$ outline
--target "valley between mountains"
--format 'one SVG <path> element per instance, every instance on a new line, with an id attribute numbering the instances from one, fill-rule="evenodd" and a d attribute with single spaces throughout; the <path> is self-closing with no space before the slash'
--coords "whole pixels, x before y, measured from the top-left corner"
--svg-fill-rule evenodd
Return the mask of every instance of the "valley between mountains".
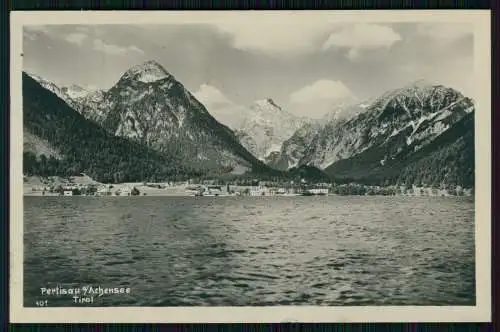
<path id="1" fill-rule="evenodd" d="M 347 104 L 335 109 L 323 119 L 315 120 L 292 115 L 267 96 L 246 107 L 227 106 L 223 109 L 207 108 L 157 61 L 148 61 L 128 69 L 108 91 L 87 90 L 77 85 L 62 87 L 34 74 L 23 73 L 24 174 L 38 176 L 68 176 L 83 173 L 102 183 L 147 182 L 194 179 L 270 179 L 289 180 L 302 179 L 311 182 L 353 183 L 382 186 L 396 185 L 437 187 L 456 186 L 473 189 L 475 173 L 474 126 L 475 105 L 472 99 L 451 88 L 419 81 L 388 92 L 368 102 Z"/>

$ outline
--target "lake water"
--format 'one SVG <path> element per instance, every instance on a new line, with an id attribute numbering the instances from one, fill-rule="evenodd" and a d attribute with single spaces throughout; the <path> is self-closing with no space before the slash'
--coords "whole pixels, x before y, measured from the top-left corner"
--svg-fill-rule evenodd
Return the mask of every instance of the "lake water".
<path id="1" fill-rule="evenodd" d="M 35 306 L 36 300 L 47 300 L 47 306 L 241 306 L 298 305 L 475 305 L 474 201 L 470 198 L 422 197 L 327 197 L 24 197 L 24 306 Z M 80 288 L 91 287 L 130 288 L 130 293 L 96 296 L 87 304 L 75 304 L 71 295 L 41 296 L 41 288 Z"/>

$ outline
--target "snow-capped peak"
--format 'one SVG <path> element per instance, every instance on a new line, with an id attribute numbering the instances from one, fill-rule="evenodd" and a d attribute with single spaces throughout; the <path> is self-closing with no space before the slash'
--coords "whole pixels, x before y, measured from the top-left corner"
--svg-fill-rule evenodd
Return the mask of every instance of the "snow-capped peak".
<path id="1" fill-rule="evenodd" d="M 393 89 L 387 91 L 378 98 L 378 100 L 383 99 L 389 99 L 401 95 L 413 95 L 415 91 L 423 92 L 428 91 L 438 85 L 437 83 L 432 83 L 429 81 L 424 79 L 420 79 L 404 86 L 399 88 Z"/>
<path id="2" fill-rule="evenodd" d="M 59 86 L 53 82 L 50 81 L 38 75 L 31 73 L 27 72 L 27 74 L 35 80 L 45 88 L 54 93 L 60 98 L 68 102 L 74 99 L 79 99 L 83 98 L 87 96 L 91 93 L 94 93 L 100 90 L 94 89 L 81 87 L 81 86 L 74 84 L 67 86 Z"/>
<path id="3" fill-rule="evenodd" d="M 26 74 L 33 78 L 36 81 L 42 86 L 46 89 L 52 92 L 65 101 L 68 102 L 71 98 L 54 83 L 42 77 L 32 73 L 26 72 Z"/>
<path id="4" fill-rule="evenodd" d="M 67 87 L 63 87 L 62 89 L 69 97 L 73 99 L 80 98 L 84 97 L 88 95 L 90 91 L 82 87 L 75 84 L 74 84 Z"/>
<path id="5" fill-rule="evenodd" d="M 280 151 L 282 143 L 293 135 L 295 131 L 303 125 L 304 120 L 284 110 L 270 98 L 255 101 L 248 107 L 248 111 L 240 112 L 243 119 L 238 126 L 231 128 L 238 132 L 238 136 L 243 146 L 261 160 L 265 160 L 269 155 Z"/>
<path id="6" fill-rule="evenodd" d="M 252 109 L 257 109 L 255 108 L 261 109 L 272 110 L 276 110 L 280 111 L 283 109 L 278 105 L 276 104 L 272 98 L 266 98 L 266 99 L 254 101 L 252 105 L 249 107 Z"/>
<path id="7" fill-rule="evenodd" d="M 386 109 L 388 105 L 399 105 L 396 107 L 400 107 L 409 115 L 413 113 L 419 114 L 424 111 L 426 112 L 430 109 L 435 111 L 454 100 L 464 98 L 460 92 L 452 88 L 446 87 L 436 82 L 431 82 L 427 80 L 419 80 L 401 88 L 388 91 L 374 101 L 373 106 L 380 110 Z"/>
<path id="8" fill-rule="evenodd" d="M 44 79 L 40 76 L 33 73 L 27 72 L 26 73 L 26 74 L 35 80 L 40 83 L 46 81 L 45 79 Z"/>
<path id="9" fill-rule="evenodd" d="M 170 77 L 171 77 L 170 73 L 161 65 L 157 61 L 151 60 L 138 65 L 133 66 L 128 70 L 125 73 L 122 77 L 124 79 L 131 79 L 139 81 L 146 83 L 150 83 Z"/>
<path id="10" fill-rule="evenodd" d="M 276 104 L 272 98 L 267 98 L 266 100 L 268 104 L 269 104 L 280 110 L 282 110 L 282 108 L 278 105 Z"/>
<path id="11" fill-rule="evenodd" d="M 52 90 L 50 91 L 55 92 L 54 90 L 59 90 L 59 88 L 55 83 L 44 78 L 38 75 L 32 73 L 26 72 L 26 74 L 33 78 L 36 81 L 40 84 L 47 89 Z"/>
<path id="12" fill-rule="evenodd" d="M 332 122 L 343 120 L 347 120 L 352 118 L 366 111 L 369 106 L 369 104 L 360 103 L 356 100 L 345 100 L 333 105 L 332 106 L 332 110 L 326 114 L 321 120 L 328 121 L 334 121 Z"/>

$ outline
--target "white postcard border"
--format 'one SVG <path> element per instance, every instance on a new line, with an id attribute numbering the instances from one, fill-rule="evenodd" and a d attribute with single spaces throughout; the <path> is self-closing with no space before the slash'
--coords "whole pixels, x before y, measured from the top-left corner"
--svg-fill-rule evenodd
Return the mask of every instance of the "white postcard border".
<path id="1" fill-rule="evenodd" d="M 11 11 L 11 69 L 10 196 L 10 322 L 55 323 L 61 322 L 76 323 L 112 322 L 121 323 L 185 323 L 202 322 L 211 323 L 250 322 L 424 322 L 491 322 L 491 115 L 491 57 L 490 10 L 438 10 L 382 11 L 281 11 L 277 12 L 239 11 L 224 12 L 214 11 L 157 12 L 145 11 L 75 11 L 71 12 L 57 11 L 31 12 Z M 22 29 L 26 25 L 62 24 L 170 24 L 207 22 L 221 20 L 237 20 L 242 15 L 253 15 L 258 20 L 259 15 L 294 15 L 301 20 L 331 19 L 337 22 L 470 22 L 475 24 L 474 49 L 474 79 L 477 92 L 475 100 L 477 104 L 475 119 L 476 186 L 475 190 L 476 200 L 476 306 L 379 306 L 335 307 L 301 306 L 251 307 L 113 307 L 91 308 L 23 308 L 23 205 L 22 160 L 23 140 L 22 107 Z"/>

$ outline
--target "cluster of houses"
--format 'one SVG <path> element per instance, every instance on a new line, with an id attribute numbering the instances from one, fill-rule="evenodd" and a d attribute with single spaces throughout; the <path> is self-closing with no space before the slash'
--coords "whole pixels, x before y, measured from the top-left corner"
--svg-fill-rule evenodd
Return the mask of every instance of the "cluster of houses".
<path id="1" fill-rule="evenodd" d="M 131 196 L 133 188 L 127 187 L 121 187 L 115 190 L 112 185 L 101 185 L 97 186 L 93 185 L 70 185 L 68 186 L 62 186 L 60 195 L 65 196 L 72 196 L 76 195 L 87 196 Z"/>
<path id="2" fill-rule="evenodd" d="M 251 187 L 248 191 L 248 196 L 293 196 L 302 195 L 306 196 L 323 195 L 329 195 L 329 188 L 315 188 L 317 187 L 309 188 L 285 188 L 263 187 Z"/>
<path id="3" fill-rule="evenodd" d="M 111 185 L 75 184 L 70 184 L 66 183 L 68 184 L 63 184 L 56 187 L 52 186 L 36 186 L 32 188 L 32 192 L 40 192 L 44 195 L 72 196 L 129 196 L 136 195 L 139 193 L 134 193 L 134 188 L 129 187 L 125 187 L 115 188 Z M 135 189 L 137 192 L 139 190 Z"/>
<path id="4" fill-rule="evenodd" d="M 408 188 L 404 186 L 369 186 L 357 184 L 347 184 L 335 185 L 328 183 L 306 184 L 302 183 L 296 184 L 289 184 L 266 182 L 262 181 L 249 186 L 219 185 L 195 185 L 187 186 L 188 195 L 201 196 L 300 196 L 351 195 L 357 195 L 368 196 L 372 195 L 395 196 L 469 196 L 473 195 L 473 190 L 464 188 L 457 186 L 452 189 L 423 187 L 413 185 Z"/>
<path id="5" fill-rule="evenodd" d="M 318 184 L 307 187 L 303 186 L 283 186 L 279 187 L 267 182 L 261 182 L 257 185 L 253 186 L 230 186 L 228 183 L 226 186 L 218 185 L 192 185 L 186 187 L 186 191 L 189 195 L 200 196 L 294 196 L 303 195 L 307 196 L 320 195 L 328 195 L 330 191 L 330 184 Z"/>
<path id="6" fill-rule="evenodd" d="M 247 181 L 243 184 L 236 182 L 227 182 L 223 184 L 216 180 L 210 180 L 196 181 L 190 180 L 183 182 L 149 183 L 142 183 L 145 192 L 146 188 L 159 189 L 178 188 L 189 196 L 300 196 L 350 195 L 419 196 L 472 196 L 475 191 L 459 186 L 446 188 L 442 186 L 438 188 L 422 186 L 368 186 L 354 183 L 348 184 L 317 183 L 313 184 L 304 181 L 260 181 L 256 179 Z M 80 176 L 67 179 L 42 179 L 42 184 L 31 187 L 32 191 L 44 195 L 73 196 L 127 196 L 146 195 L 146 192 L 142 193 L 132 184 L 128 185 L 114 185 L 97 183 L 82 173 Z M 160 194 L 157 189 L 156 194 Z"/>
<path id="7" fill-rule="evenodd" d="M 96 196 L 132 196 L 132 194 L 133 188 L 129 187 L 122 187 L 115 190 L 113 190 L 112 186 L 104 185 L 103 185 L 98 188 L 96 192 Z"/>

